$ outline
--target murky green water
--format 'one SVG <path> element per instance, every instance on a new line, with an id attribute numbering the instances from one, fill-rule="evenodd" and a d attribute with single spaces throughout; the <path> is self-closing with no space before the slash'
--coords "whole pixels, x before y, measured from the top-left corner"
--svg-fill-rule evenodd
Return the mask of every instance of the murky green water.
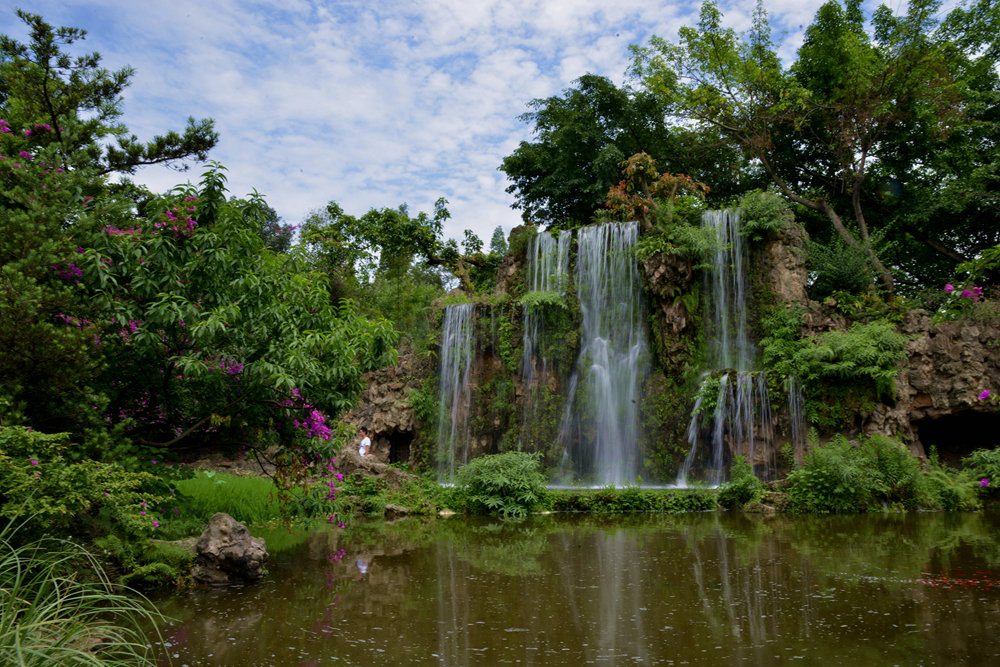
<path id="1" fill-rule="evenodd" d="M 443 665 L 724 664 L 909 665 L 1000 664 L 1000 516 L 990 513 L 750 519 L 736 513 L 669 516 L 545 516 L 514 524 L 456 518 L 364 524 L 351 531 L 320 531 L 300 536 L 270 535 L 272 549 L 298 541 L 274 555 L 267 580 L 254 586 L 178 593 L 160 603 L 164 612 L 178 620 L 165 630 L 175 664 L 198 665 Z"/>

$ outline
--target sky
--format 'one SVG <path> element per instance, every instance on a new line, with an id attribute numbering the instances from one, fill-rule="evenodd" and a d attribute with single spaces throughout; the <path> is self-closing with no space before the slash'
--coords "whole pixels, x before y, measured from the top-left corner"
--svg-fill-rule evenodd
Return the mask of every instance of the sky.
<path id="1" fill-rule="evenodd" d="M 209 157 L 226 166 L 230 193 L 241 196 L 257 189 L 288 224 L 298 224 L 311 212 L 335 200 L 350 214 L 407 203 L 410 212 L 433 211 L 433 201 L 445 196 L 452 216 L 444 235 L 460 240 L 464 229 L 472 229 L 488 244 L 496 226 L 506 233 L 522 222 L 498 165 L 523 141 L 532 141 L 532 126 L 518 119 L 532 99 L 560 95 L 585 73 L 602 74 L 620 85 L 626 83 L 630 44 L 645 44 L 653 34 L 676 42 L 678 27 L 696 23 L 699 2 L 636 0 L 412 0 L 408 1 L 210 0 L 0 0 L 0 32 L 23 41 L 27 33 L 13 11 L 19 6 L 42 16 L 49 24 L 87 29 L 87 40 L 70 47 L 72 53 L 99 51 L 108 70 L 131 65 L 136 73 L 124 97 L 124 122 L 142 139 L 185 126 L 188 117 L 213 118 L 221 140 Z M 792 57 L 821 0 L 764 0 L 785 60 Z M 143 168 L 134 179 L 159 192 L 201 176 L 196 163 L 185 174 L 162 166 Z M 729 27 L 747 29 L 753 2 L 720 1 Z"/>

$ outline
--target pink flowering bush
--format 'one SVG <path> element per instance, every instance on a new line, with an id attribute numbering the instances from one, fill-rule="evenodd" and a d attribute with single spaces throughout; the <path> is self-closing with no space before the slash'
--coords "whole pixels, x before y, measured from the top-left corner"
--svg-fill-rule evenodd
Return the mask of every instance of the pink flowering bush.
<path id="1" fill-rule="evenodd" d="M 265 251 L 259 233 L 261 200 L 226 200 L 224 168 L 213 164 L 198 187 L 184 186 L 149 204 L 150 214 L 103 225 L 97 244 L 82 255 L 84 279 L 92 287 L 95 300 L 106 313 L 101 345 L 107 364 L 102 378 L 111 403 L 105 413 L 110 425 L 124 424 L 134 440 L 168 449 L 192 441 L 234 442 L 299 447 L 299 440 L 330 440 L 329 415 L 339 414 L 351 404 L 361 387 L 361 373 L 392 359 L 395 334 L 388 322 L 364 319 L 351 304 L 333 305 L 323 277 L 307 271 L 295 255 L 278 255 Z"/>

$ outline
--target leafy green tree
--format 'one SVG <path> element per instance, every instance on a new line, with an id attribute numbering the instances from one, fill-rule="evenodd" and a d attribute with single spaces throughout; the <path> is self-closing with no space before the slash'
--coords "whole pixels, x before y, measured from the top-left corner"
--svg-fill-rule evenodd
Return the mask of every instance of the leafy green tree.
<path id="1" fill-rule="evenodd" d="M 439 267 L 452 273 L 469 292 L 477 290 L 469 270 L 485 267 L 490 261 L 483 252 L 483 242 L 467 229 L 461 252 L 455 239 L 443 239 L 443 225 L 451 216 L 444 197 L 435 202 L 433 216 L 421 211 L 413 217 L 405 204 L 395 209 L 372 209 L 359 217 L 346 214 L 336 202 L 330 202 L 324 211 L 316 211 L 303 223 L 302 238 L 320 266 L 330 274 L 365 282 L 379 269 L 387 270 L 393 264 L 403 268 L 416 259 L 427 267 Z"/>
<path id="2" fill-rule="evenodd" d="M 326 419 L 352 406 L 361 388 L 361 374 L 393 360 L 395 336 L 388 323 L 361 317 L 350 302 L 333 305 L 322 276 L 308 270 L 307 258 L 300 252 L 281 254 L 266 251 L 258 231 L 268 212 L 260 198 L 226 201 L 222 169 L 217 165 L 207 171 L 198 188 L 184 187 L 156 200 L 157 212 L 104 225 L 99 243 L 85 253 L 84 279 L 94 286 L 93 298 L 107 315 L 100 341 L 108 360 L 105 376 L 111 399 L 107 418 L 128 424 L 132 436 L 152 446 L 177 447 L 209 438 L 253 444 L 276 428 L 283 443 L 291 442 L 296 429 L 312 437 L 330 434 Z"/>
<path id="3" fill-rule="evenodd" d="M 133 202 L 113 202 L 100 194 L 109 192 L 109 174 L 130 173 L 143 164 L 175 162 L 189 158 L 202 159 L 217 139 L 210 121 L 192 122 L 183 134 L 171 132 L 142 144 L 120 122 L 123 91 L 133 73 L 127 68 L 111 73 L 101 67 L 98 54 L 73 57 L 64 49 L 83 39 L 86 32 L 73 28 L 54 28 L 37 16 L 20 10 L 17 15 L 29 26 L 30 39 L 27 45 L 0 34 L 0 343 L 5 352 L 0 362 L 0 424 L 31 422 L 37 429 L 66 430 L 95 416 L 92 406 L 103 402 L 93 382 L 101 366 L 95 338 L 96 315 L 83 290 L 80 253 L 97 227 L 104 208 L 129 207 Z"/>
<path id="4" fill-rule="evenodd" d="M 864 252 L 886 290 L 893 290 L 894 276 L 877 244 L 892 228 L 889 220 L 869 216 L 886 189 L 881 186 L 890 175 L 928 175 L 921 157 L 945 146 L 948 137 L 976 112 L 968 106 L 975 99 L 966 94 L 970 80 L 956 63 L 968 61 L 970 51 L 954 38 L 955 22 L 947 22 L 952 31 L 935 32 L 936 0 L 910 0 L 905 15 L 897 16 L 884 6 L 873 12 L 871 36 L 866 32 L 860 0 L 831 1 L 820 8 L 791 67 L 783 67 L 776 54 L 764 9 L 759 2 L 750 31 L 740 35 L 722 26 L 722 14 L 714 1 L 704 2 L 698 26 L 681 28 L 679 46 L 655 37 L 646 48 L 635 49 L 634 69 L 652 93 L 675 100 L 688 119 L 713 127 L 755 159 L 787 198 L 820 215 L 843 242 Z M 921 156 L 905 151 L 907 142 L 920 144 Z"/>
<path id="5" fill-rule="evenodd" d="M 648 153 L 664 170 L 685 173 L 710 184 L 720 197 L 730 197 L 737 192 L 756 186 L 757 182 L 739 151 L 725 144 L 713 129 L 692 129 L 682 124 L 669 123 L 674 111 L 674 100 L 653 91 L 637 91 L 617 87 L 606 77 L 588 74 L 577 80 L 577 87 L 568 89 L 560 96 L 531 100 L 530 110 L 519 118 L 533 125 L 535 142 L 523 141 L 511 155 L 505 157 L 500 168 L 512 183 L 506 190 L 513 194 L 524 219 L 557 228 L 588 224 L 603 206 L 608 189 L 619 182 L 622 162 L 636 153 Z"/>
<path id="6" fill-rule="evenodd" d="M 192 159 L 204 160 L 218 139 L 210 119 L 196 121 L 191 117 L 183 133 L 172 131 L 143 143 L 121 123 L 123 94 L 135 72 L 128 66 L 112 73 L 100 66 L 100 54 L 94 53 L 73 57 L 63 48 L 84 39 L 87 31 L 70 27 L 55 28 L 36 15 L 17 9 L 17 15 L 30 29 L 30 42 L 24 45 L 5 35 L 0 35 L 0 78 L 4 82 L 0 92 L 0 109 L 11 126 L 33 133 L 42 128 L 43 143 L 56 143 L 66 168 L 93 168 L 97 174 L 132 173 L 140 166 Z"/>
<path id="7" fill-rule="evenodd" d="M 261 219 L 261 226 L 258 232 L 266 247 L 276 253 L 284 253 L 290 251 L 296 226 L 284 223 L 276 210 L 261 199 L 258 214 Z M 230 196 L 231 202 L 238 199 L 234 196 Z"/>

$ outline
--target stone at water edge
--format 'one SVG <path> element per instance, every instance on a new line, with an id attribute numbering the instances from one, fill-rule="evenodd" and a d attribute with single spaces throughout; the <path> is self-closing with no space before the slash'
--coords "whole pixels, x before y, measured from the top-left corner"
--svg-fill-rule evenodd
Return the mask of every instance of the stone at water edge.
<path id="1" fill-rule="evenodd" d="M 213 584 L 223 584 L 235 581 L 255 581 L 261 579 L 264 573 L 264 564 L 268 557 L 264 539 L 252 537 L 245 525 L 239 522 L 229 515 L 221 512 L 213 516 L 196 544 L 197 562 L 192 574 L 198 582 Z"/>

